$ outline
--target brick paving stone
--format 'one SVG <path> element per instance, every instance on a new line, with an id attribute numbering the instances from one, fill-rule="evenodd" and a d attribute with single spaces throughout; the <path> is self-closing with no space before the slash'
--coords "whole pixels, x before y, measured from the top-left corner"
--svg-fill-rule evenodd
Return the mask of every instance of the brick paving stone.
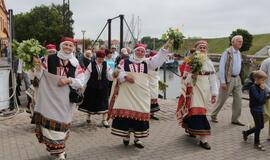
<path id="1" fill-rule="evenodd" d="M 253 136 L 249 137 L 247 142 L 243 142 L 241 132 L 243 129 L 247 129 L 247 126 L 243 127 L 235 126 L 230 124 L 231 114 L 231 107 L 232 99 L 229 98 L 218 117 L 220 123 L 211 123 L 212 130 L 212 134 L 209 138 L 209 142 L 212 148 L 210 151 L 203 149 L 197 145 L 197 140 L 186 135 L 183 129 L 177 126 L 175 115 L 177 100 L 160 100 L 161 111 L 156 115 L 160 117 L 160 121 L 150 121 L 150 136 L 143 140 L 145 147 L 144 149 L 138 149 L 134 147 L 132 138 L 129 147 L 124 147 L 122 143 L 122 139 L 114 136 L 110 134 L 110 129 L 99 127 L 101 116 L 93 116 L 91 124 L 85 124 L 86 114 L 78 111 L 75 112 L 72 124 L 70 137 L 67 142 L 67 146 L 66 150 L 69 160 L 145 160 L 149 159 L 158 160 L 178 160 L 182 159 L 189 160 L 195 159 L 206 160 L 238 160 L 242 159 L 249 160 L 265 160 L 270 159 L 270 142 L 266 141 L 268 125 L 264 125 L 266 129 L 262 130 L 261 138 L 262 144 L 266 147 L 267 151 L 263 152 L 258 151 L 253 148 Z M 48 160 L 49 157 L 44 145 L 39 144 L 33 132 L 34 126 L 30 124 L 30 119 L 28 114 L 24 112 L 19 114 L 12 119 L 0 121 L 0 160 Z M 240 120 L 246 124 L 252 124 L 252 118 L 249 112 L 248 101 L 243 100 L 242 116 Z M 209 107 L 211 111 L 213 109 Z"/>

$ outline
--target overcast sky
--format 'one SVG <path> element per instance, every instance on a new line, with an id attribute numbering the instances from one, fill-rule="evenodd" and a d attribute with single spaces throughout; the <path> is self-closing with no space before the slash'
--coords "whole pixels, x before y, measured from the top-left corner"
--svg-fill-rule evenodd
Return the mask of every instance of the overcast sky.
<path id="1" fill-rule="evenodd" d="M 238 28 L 246 29 L 253 34 L 270 33 L 270 0 L 187 0 L 70 0 L 70 8 L 74 14 L 73 18 L 75 22 L 73 26 L 74 28 L 76 38 L 81 38 L 82 34 L 81 30 L 86 30 L 85 36 L 88 38 L 95 39 L 106 23 L 107 19 L 114 17 L 120 14 L 124 14 L 128 23 L 130 23 L 132 19 L 132 15 L 134 15 L 136 21 L 138 16 L 140 20 L 140 37 L 147 36 L 156 37 L 160 38 L 161 34 L 165 32 L 170 27 L 178 27 L 183 33 L 185 37 L 202 37 L 206 38 L 217 37 L 224 37 L 229 35 L 234 30 Z M 62 0 L 5 0 L 7 9 L 13 9 L 15 14 L 28 11 L 36 5 L 56 3 L 59 4 L 63 2 Z M 112 31 L 113 37 L 118 39 L 119 33 L 119 20 L 113 22 Z M 107 39 L 107 31 L 100 37 L 103 39 Z M 137 30 L 135 34 L 137 35 Z"/>

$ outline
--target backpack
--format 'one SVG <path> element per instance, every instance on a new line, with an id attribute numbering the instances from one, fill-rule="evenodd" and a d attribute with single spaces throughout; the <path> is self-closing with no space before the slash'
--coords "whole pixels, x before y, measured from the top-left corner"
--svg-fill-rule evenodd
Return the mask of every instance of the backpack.
<path id="1" fill-rule="evenodd" d="M 247 78 L 246 78 L 242 87 L 242 91 L 248 91 L 250 87 L 254 84 L 255 81 L 253 77 L 254 72 L 251 72 Z"/>

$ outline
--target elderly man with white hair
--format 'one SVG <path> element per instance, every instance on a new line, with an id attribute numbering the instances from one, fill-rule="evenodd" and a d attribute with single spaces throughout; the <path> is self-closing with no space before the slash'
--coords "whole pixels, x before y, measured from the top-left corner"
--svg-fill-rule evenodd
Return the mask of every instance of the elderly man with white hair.
<path id="1" fill-rule="evenodd" d="M 241 114 L 241 105 L 242 89 L 241 91 L 242 86 L 240 76 L 239 77 L 240 74 L 242 62 L 241 54 L 239 50 L 242 46 L 243 42 L 243 38 L 241 35 L 237 35 L 232 38 L 231 43 L 231 47 L 230 47 L 224 51 L 221 57 L 220 62 L 219 68 L 220 74 L 220 88 L 218 100 L 215 110 L 213 111 L 211 116 L 212 122 L 218 122 L 217 117 L 218 114 L 230 94 L 234 95 L 233 96 L 232 112 L 231 123 L 235 125 L 244 126 L 244 124 L 239 121 L 239 118 Z"/>

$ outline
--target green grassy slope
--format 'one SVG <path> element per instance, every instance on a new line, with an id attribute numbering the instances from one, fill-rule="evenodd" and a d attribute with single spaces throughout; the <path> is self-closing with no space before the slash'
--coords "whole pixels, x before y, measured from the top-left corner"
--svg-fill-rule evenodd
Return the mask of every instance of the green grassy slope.
<path id="1" fill-rule="evenodd" d="M 249 51 L 246 52 L 246 54 L 254 54 L 265 46 L 268 45 L 270 45 L 270 33 L 268 34 L 253 35 L 253 41 L 252 46 Z M 209 44 L 209 53 L 222 53 L 229 45 L 229 38 L 227 37 L 223 38 L 221 38 L 205 39 L 203 40 L 207 40 Z M 193 47 L 195 42 L 201 39 L 185 39 L 181 49 L 179 52 L 180 53 L 184 53 L 185 51 L 186 50 Z"/>

